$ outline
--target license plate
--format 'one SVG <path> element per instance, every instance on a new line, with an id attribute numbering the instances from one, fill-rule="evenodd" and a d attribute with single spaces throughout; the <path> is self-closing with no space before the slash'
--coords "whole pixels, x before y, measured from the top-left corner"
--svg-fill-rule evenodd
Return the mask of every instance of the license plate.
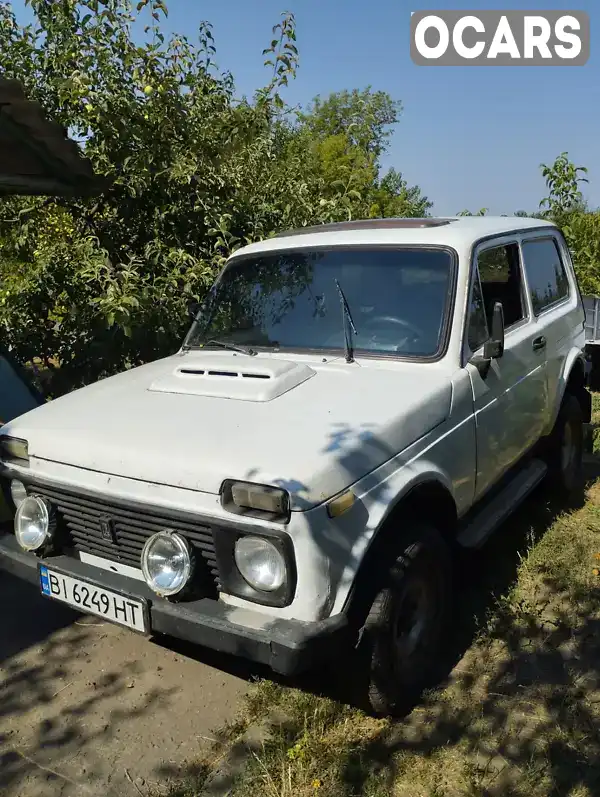
<path id="1" fill-rule="evenodd" d="M 147 633 L 148 624 L 145 602 L 130 597 L 104 588 L 83 580 L 52 570 L 41 564 L 39 570 L 41 591 L 44 595 L 65 603 L 83 612 L 102 617 L 109 621 L 129 628 L 142 633 Z"/>

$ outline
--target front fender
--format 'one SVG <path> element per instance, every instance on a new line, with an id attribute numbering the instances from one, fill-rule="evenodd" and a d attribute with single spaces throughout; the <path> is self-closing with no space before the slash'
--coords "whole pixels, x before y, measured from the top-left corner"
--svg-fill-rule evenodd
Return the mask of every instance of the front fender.
<path id="1" fill-rule="evenodd" d="M 374 529 L 379 529 L 404 498 L 416 488 L 421 485 L 434 482 L 445 488 L 449 495 L 453 495 L 453 487 L 451 478 L 439 465 L 426 458 L 421 458 L 400 467 L 377 486 L 369 490 L 361 497 L 364 504 L 369 508 L 369 525 L 373 525 Z"/>
<path id="2" fill-rule="evenodd" d="M 420 485 L 435 483 L 445 490 L 453 498 L 452 479 L 439 465 L 424 457 L 420 457 L 411 462 L 405 462 L 386 474 L 384 478 L 377 477 L 377 471 L 362 480 L 352 488 L 357 500 L 351 510 L 337 519 L 338 531 L 353 537 L 353 543 L 342 571 L 338 576 L 338 585 L 331 611 L 331 616 L 343 610 L 354 584 L 367 551 L 378 533 L 392 513 L 409 494 Z M 355 533 L 360 524 L 360 534 Z"/>

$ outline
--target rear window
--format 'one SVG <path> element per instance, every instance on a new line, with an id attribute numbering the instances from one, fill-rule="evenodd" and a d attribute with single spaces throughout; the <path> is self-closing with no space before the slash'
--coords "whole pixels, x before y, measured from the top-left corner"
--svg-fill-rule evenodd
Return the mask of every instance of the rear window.
<path id="1" fill-rule="evenodd" d="M 565 268 L 555 239 L 551 238 L 545 238 L 526 241 L 522 244 L 523 257 L 534 313 L 537 314 L 568 297 L 569 293 L 569 284 Z"/>

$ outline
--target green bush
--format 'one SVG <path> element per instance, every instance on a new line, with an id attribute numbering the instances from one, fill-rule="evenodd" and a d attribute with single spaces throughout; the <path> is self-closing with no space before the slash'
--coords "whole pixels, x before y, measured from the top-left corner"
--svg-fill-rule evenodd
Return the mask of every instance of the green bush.
<path id="1" fill-rule="evenodd" d="M 600 295 L 600 212 L 580 212 L 571 214 L 561 226 L 570 247 L 581 291 L 585 295 Z"/>

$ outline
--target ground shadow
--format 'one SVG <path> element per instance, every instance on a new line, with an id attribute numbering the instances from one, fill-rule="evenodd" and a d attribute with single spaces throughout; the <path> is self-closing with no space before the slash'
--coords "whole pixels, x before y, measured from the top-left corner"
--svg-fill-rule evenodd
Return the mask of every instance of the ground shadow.
<path id="1" fill-rule="evenodd" d="M 2 633 L 0 637 L 0 663 L 41 642 L 58 630 L 71 625 L 79 615 L 65 606 L 45 600 L 41 596 L 38 588 L 4 571 L 0 571 L 0 604 L 2 608 Z"/>
<path id="2" fill-rule="evenodd" d="M 138 794 L 132 782 L 123 782 L 123 766 L 128 766 L 126 753 L 121 764 L 119 749 L 120 739 L 126 747 L 127 726 L 131 721 L 152 722 L 153 713 L 167 706 L 173 697 L 172 684 L 164 688 L 156 681 L 144 691 L 135 688 L 136 683 L 145 683 L 144 663 L 134 660 L 124 661 L 117 648 L 113 657 L 109 651 L 115 642 L 112 630 L 41 596 L 34 586 L 1 572 L 0 577 L 0 595 L 3 628 L 0 637 L 0 793 L 6 797 L 21 797 L 38 792 L 41 780 L 43 794 L 60 794 L 67 797 L 91 794 L 113 797 Z M 82 678 L 82 666 L 87 659 L 90 680 Z M 119 763 L 119 773 L 112 771 L 107 755 Z"/>

